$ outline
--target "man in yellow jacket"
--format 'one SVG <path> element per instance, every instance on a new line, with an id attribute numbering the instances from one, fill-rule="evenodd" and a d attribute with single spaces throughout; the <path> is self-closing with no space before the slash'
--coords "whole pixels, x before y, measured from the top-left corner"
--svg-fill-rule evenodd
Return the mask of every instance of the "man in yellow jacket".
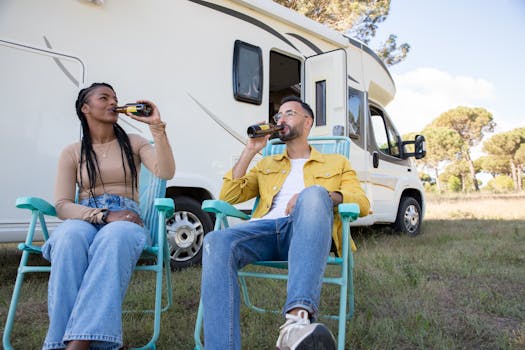
<path id="1" fill-rule="evenodd" d="M 205 349 L 240 349 L 240 294 L 237 282 L 237 271 L 249 263 L 261 260 L 289 260 L 289 276 L 286 302 L 283 309 L 286 321 L 281 327 L 276 349 L 336 349 L 335 341 L 328 328 L 319 323 L 313 323 L 317 315 L 323 275 L 333 239 L 337 252 L 341 254 L 341 222 L 335 213 L 337 205 L 343 202 L 358 203 L 361 217 L 368 214 L 370 205 L 354 171 L 345 157 L 337 154 L 322 154 L 309 146 L 307 138 L 315 120 L 310 106 L 293 95 L 282 100 L 279 112 L 274 118 L 276 123 L 285 127 L 279 132 L 279 138 L 287 144 L 284 154 L 265 157 L 248 171 L 248 167 L 254 156 L 264 148 L 270 136 L 250 139 L 236 164 L 225 176 L 220 198 L 233 204 L 240 203 L 258 196 L 260 199 L 250 221 L 219 231 L 209 232 L 204 241 L 201 295 L 203 304 Z"/>

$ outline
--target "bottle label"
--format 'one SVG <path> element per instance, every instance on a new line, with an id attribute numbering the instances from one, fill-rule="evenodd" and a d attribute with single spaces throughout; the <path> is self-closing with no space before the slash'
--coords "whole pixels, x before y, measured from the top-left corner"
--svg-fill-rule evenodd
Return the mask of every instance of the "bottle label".
<path id="1" fill-rule="evenodd" d="M 136 113 L 137 111 L 137 106 L 128 106 L 127 108 L 127 112 L 130 113 Z"/>

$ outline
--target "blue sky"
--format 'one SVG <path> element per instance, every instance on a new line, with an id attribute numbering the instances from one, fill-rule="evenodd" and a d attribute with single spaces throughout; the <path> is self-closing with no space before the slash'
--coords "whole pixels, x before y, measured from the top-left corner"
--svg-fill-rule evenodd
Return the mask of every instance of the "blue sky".
<path id="1" fill-rule="evenodd" d="M 490 1 L 486 0 L 392 0 L 389 16 L 379 27 L 375 39 L 369 44 L 373 49 L 386 39 L 390 33 L 397 35 L 398 45 L 406 41 L 412 47 L 405 61 L 390 68 L 397 86 L 397 96 L 387 109 L 402 134 L 420 130 L 443 112 L 461 105 L 485 108 L 491 112 L 497 125 L 496 132 L 507 131 L 517 127 L 525 127 L 525 109 L 522 105 L 525 100 L 525 0 Z"/>

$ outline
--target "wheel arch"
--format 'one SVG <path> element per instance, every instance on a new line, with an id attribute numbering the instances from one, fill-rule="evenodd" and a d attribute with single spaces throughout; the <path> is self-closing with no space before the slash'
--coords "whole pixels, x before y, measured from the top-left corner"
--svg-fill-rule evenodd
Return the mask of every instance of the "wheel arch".
<path id="1" fill-rule="evenodd" d="M 166 189 L 166 197 L 174 198 L 178 196 L 184 196 L 192 198 L 196 200 L 201 203 L 205 200 L 214 198 L 212 194 L 207 190 L 203 188 L 195 187 L 183 187 L 171 186 Z M 212 219 L 213 223 L 215 221 L 215 217 L 209 213 L 207 213 Z M 175 201 L 175 211 L 176 209 L 176 203 Z"/>
<path id="2" fill-rule="evenodd" d="M 213 198 L 212 194 L 207 190 L 203 188 L 195 187 L 187 187 L 171 186 L 166 189 L 166 197 L 185 196 L 193 198 L 201 202 L 204 200 Z"/>

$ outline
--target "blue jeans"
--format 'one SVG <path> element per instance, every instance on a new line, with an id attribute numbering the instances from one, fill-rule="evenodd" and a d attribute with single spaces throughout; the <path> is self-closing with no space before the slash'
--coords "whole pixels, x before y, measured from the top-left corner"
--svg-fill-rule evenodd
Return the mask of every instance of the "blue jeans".
<path id="1" fill-rule="evenodd" d="M 331 245 L 331 236 L 333 220 L 333 204 L 326 190 L 320 186 L 311 186 L 302 191 L 290 216 L 277 219 L 251 221 L 233 226 L 224 230 L 214 231 L 206 235 L 204 241 L 201 294 L 203 306 L 204 336 L 206 350 L 241 349 L 240 332 L 240 293 L 237 277 L 237 271 L 248 264 L 260 260 L 289 260 L 287 298 L 283 309 L 284 313 L 298 306 L 309 311 L 314 319 L 317 315 L 323 277 Z"/>
<path id="2" fill-rule="evenodd" d="M 48 289 L 48 310 L 50 323 L 43 349 L 63 349 L 69 340 L 91 340 L 91 349 L 119 349 L 122 345 L 121 306 L 134 268 L 145 246 L 150 240 L 146 229 L 134 223 L 126 221 L 118 221 L 103 225 L 95 225 L 82 220 L 68 219 L 58 226 L 43 247 L 43 256 L 52 263 Z M 87 206 L 105 208 L 112 210 L 132 210 L 139 214 L 139 209 L 137 203 L 127 198 L 106 194 L 95 198 L 96 202 L 86 200 L 80 203 Z"/>

